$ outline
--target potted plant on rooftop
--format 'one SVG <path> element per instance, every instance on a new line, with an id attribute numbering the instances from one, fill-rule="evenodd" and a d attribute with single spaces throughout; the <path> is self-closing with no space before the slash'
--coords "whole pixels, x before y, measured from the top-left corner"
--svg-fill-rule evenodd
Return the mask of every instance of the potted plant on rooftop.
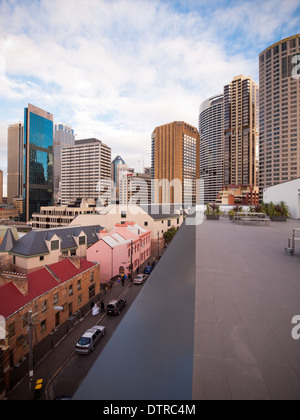
<path id="1" fill-rule="evenodd" d="M 207 220 L 219 220 L 220 216 L 223 214 L 221 210 L 220 211 L 220 206 L 216 204 L 207 204 L 207 207 L 205 212 Z"/>
<path id="2" fill-rule="evenodd" d="M 250 206 L 249 213 L 259 213 L 259 218 L 265 218 L 267 213 L 265 208 L 264 205 L 258 204 L 259 205 Z"/>
<path id="3" fill-rule="evenodd" d="M 233 219 L 236 214 L 236 213 L 241 212 L 243 211 L 243 207 L 236 205 L 238 206 L 233 207 L 228 213 L 230 220 L 234 220 Z"/>
<path id="4" fill-rule="evenodd" d="M 268 214 L 270 217 L 272 221 L 286 221 L 288 217 L 289 219 L 290 214 L 289 209 L 286 203 L 282 201 L 278 204 L 274 204 L 273 202 L 269 203 L 268 210 Z"/>

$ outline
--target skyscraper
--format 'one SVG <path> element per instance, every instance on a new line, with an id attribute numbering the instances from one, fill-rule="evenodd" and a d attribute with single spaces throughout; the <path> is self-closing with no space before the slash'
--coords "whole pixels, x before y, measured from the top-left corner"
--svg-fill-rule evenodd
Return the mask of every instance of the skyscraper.
<path id="1" fill-rule="evenodd" d="M 282 40 L 266 48 L 259 56 L 260 110 L 259 183 L 261 192 L 265 188 L 300 177 L 300 121 L 299 117 L 300 107 L 300 64 L 300 33 Z"/>
<path id="2" fill-rule="evenodd" d="M 224 134 L 223 93 L 212 97 L 203 102 L 200 108 L 199 119 L 200 149 L 200 196 L 200 203 L 202 204 L 213 203 L 217 199 L 219 191 L 222 191 L 224 176 L 223 172 L 224 154 L 223 142 L 224 140 Z"/>
<path id="3" fill-rule="evenodd" d="M 75 142 L 75 138 L 74 131 L 71 127 L 65 124 L 61 123 L 57 123 L 55 126 L 53 148 L 53 172 L 54 194 L 54 200 L 56 203 L 59 199 L 59 193 L 61 178 L 61 152 L 64 147 L 74 146 Z"/>
<path id="4" fill-rule="evenodd" d="M 118 155 L 112 162 L 111 167 L 112 174 L 112 178 L 116 186 L 118 186 L 119 177 L 118 176 L 118 169 L 119 165 L 125 165 L 125 161 L 123 160 L 121 156 Z"/>
<path id="5" fill-rule="evenodd" d="M 120 194 L 121 182 L 123 174 L 128 170 L 128 166 L 122 158 L 122 157 L 118 155 L 112 162 L 111 165 L 111 177 L 114 183 L 113 189 L 114 193 L 113 195 L 116 199 L 116 203 L 118 204 L 120 200 Z"/>
<path id="6" fill-rule="evenodd" d="M 24 133 L 23 124 L 24 123 L 20 122 L 15 124 L 9 125 L 8 129 L 7 158 L 7 200 L 9 204 L 13 203 L 15 197 L 19 198 L 23 196 L 23 161 L 24 139 Z"/>
<path id="7" fill-rule="evenodd" d="M 196 204 L 196 185 L 199 178 L 199 134 L 196 128 L 184 122 L 177 121 L 157 127 L 152 134 L 152 180 L 154 176 L 154 204 L 187 204 L 189 205 Z"/>
<path id="8" fill-rule="evenodd" d="M 235 77 L 231 83 L 224 87 L 224 185 L 236 184 L 237 185 L 249 185 L 252 187 L 257 187 L 257 155 L 259 124 L 258 118 L 259 107 L 258 86 L 251 78 L 240 75 Z"/>
<path id="9" fill-rule="evenodd" d="M 61 189 L 61 201 L 63 205 L 75 199 L 90 198 L 97 200 L 100 196 L 105 197 L 106 204 L 110 204 L 111 196 L 111 149 L 99 140 L 94 138 L 75 141 L 75 146 L 64 148 L 62 151 Z"/>
<path id="10" fill-rule="evenodd" d="M 39 212 L 41 206 L 51 205 L 53 198 L 53 115 L 35 106 L 28 104 L 28 107 L 24 109 L 24 190 L 23 198 L 24 200 L 24 209 L 23 218 L 27 221 L 29 221 L 33 212 Z"/>

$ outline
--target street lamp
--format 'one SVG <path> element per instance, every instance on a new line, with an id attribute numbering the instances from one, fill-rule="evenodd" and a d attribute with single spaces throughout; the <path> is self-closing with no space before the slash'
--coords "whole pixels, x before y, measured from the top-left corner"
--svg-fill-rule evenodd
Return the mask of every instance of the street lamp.
<path id="1" fill-rule="evenodd" d="M 29 361 L 29 395 L 31 400 L 32 394 L 32 385 L 34 373 L 33 375 L 33 327 L 34 329 L 33 316 L 40 314 L 37 311 L 34 315 L 32 309 L 30 309 L 28 313 L 28 332 L 29 352 L 29 357 L 28 355 Z M 55 306 L 53 309 L 57 311 L 62 311 L 65 309 L 61 306 Z"/>

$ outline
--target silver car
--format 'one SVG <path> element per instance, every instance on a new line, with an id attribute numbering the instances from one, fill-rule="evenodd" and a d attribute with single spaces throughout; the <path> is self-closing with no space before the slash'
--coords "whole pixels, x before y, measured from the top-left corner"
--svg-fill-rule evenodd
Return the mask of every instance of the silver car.
<path id="1" fill-rule="evenodd" d="M 103 326 L 94 326 L 86 331 L 82 336 L 78 342 L 75 347 L 75 352 L 81 354 L 88 354 L 94 350 L 95 346 L 99 341 L 106 333 L 106 328 Z"/>
<path id="2" fill-rule="evenodd" d="M 145 282 L 148 277 L 148 275 L 146 274 L 140 274 L 134 279 L 133 283 L 139 285 Z"/>

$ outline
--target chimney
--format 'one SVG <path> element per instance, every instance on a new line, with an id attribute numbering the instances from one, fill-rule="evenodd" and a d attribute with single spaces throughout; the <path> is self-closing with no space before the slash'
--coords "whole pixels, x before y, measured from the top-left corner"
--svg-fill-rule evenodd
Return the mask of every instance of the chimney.
<path id="1" fill-rule="evenodd" d="M 23 295 L 24 296 L 28 295 L 28 277 L 24 274 L 20 274 L 14 278 L 13 281 L 14 284 Z"/>
<path id="2" fill-rule="evenodd" d="M 4 271 L 1 276 L 0 283 L 0 285 L 3 285 L 12 282 L 15 286 L 22 294 L 24 296 L 28 295 L 28 277 L 24 274 L 12 272 Z"/>
<path id="3" fill-rule="evenodd" d="M 79 271 L 81 267 L 81 258 L 78 256 L 72 256 L 67 258 L 71 259 L 70 260 L 75 266 Z"/>
<path id="4" fill-rule="evenodd" d="M 78 270 L 80 270 L 81 266 L 81 257 L 77 256 L 70 256 L 60 255 L 59 257 L 59 261 L 62 261 L 68 259 L 73 263 Z"/>

